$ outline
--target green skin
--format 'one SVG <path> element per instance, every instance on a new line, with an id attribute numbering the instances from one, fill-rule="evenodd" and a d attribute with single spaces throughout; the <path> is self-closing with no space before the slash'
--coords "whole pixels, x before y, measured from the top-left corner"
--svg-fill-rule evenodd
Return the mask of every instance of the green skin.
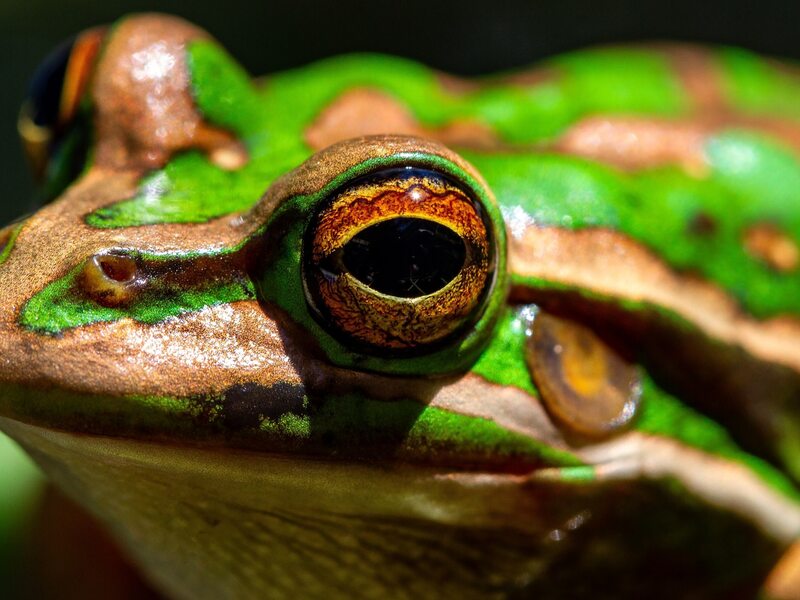
<path id="1" fill-rule="evenodd" d="M 497 207 L 472 177 L 447 159 L 418 154 L 366 163 L 340 175 L 317 194 L 290 198 L 262 226 L 234 248 L 198 248 L 195 254 L 159 255 L 127 250 L 152 276 L 148 289 L 127 306 L 106 307 L 80 292 L 81 261 L 60 279 L 32 293 L 19 315 L 19 325 L 42 336 L 54 336 L 95 323 L 130 318 L 148 326 L 210 306 L 257 298 L 280 308 L 329 361 L 341 368 L 411 378 L 469 372 L 497 385 L 518 388 L 537 399 L 524 352 L 530 306 L 507 302 L 508 285 L 545 293 L 565 291 L 554 283 L 501 272 L 484 313 L 471 332 L 455 344 L 423 357 L 388 359 L 356 354 L 313 318 L 303 296 L 298 245 L 309 220 L 328 192 L 364 170 L 406 162 L 438 168 L 468 186 L 484 201 L 502 242 L 504 214 L 566 229 L 605 227 L 622 233 L 644 245 L 676 271 L 697 273 L 735 299 L 747 313 L 760 320 L 781 315 L 800 317 L 800 275 L 776 271 L 743 249 L 739 232 L 753 222 L 777 222 L 789 237 L 800 244 L 800 156 L 781 142 L 754 131 L 731 129 L 712 134 L 703 146 L 709 172 L 699 178 L 672 164 L 632 172 L 554 152 L 460 152 L 485 179 L 497 200 Z M 431 70 L 403 59 L 378 56 L 345 56 L 273 76 L 260 88 L 213 42 L 194 42 L 188 48 L 192 87 L 198 108 L 208 122 L 233 132 L 247 147 L 250 162 L 236 171 L 222 171 L 197 150 L 176 155 L 162 168 L 142 176 L 138 196 L 117 202 L 84 217 L 93 228 L 123 228 L 163 223 L 199 223 L 252 208 L 271 183 L 313 155 L 303 136 L 310 123 L 331 101 L 353 86 L 383 90 L 402 102 L 419 122 L 433 128 L 461 118 L 487 125 L 505 144 L 527 147 L 553 139 L 580 118 L 595 113 L 681 117 L 691 104 L 670 65 L 658 53 L 639 49 L 608 49 L 577 52 L 548 62 L 559 76 L 525 88 L 508 84 L 489 85 L 458 96 L 445 91 Z M 385 460 L 416 464 L 554 467 L 565 486 L 591 486 L 596 468 L 574 454 L 510 430 L 491 420 L 427 405 L 411 398 L 388 403 L 358 390 L 328 394 L 306 390 L 293 408 L 231 429 L 224 395 L 114 397 L 53 388 L 44 391 L 0 382 L 0 414 L 57 429 L 205 443 L 223 438 L 231 445 L 303 456 L 333 454 L 359 460 L 378 451 Z M 777 439 L 772 455 L 749 447 L 703 406 L 697 407 L 643 360 L 641 406 L 631 430 L 670 439 L 745 467 L 767 486 L 795 502 L 800 502 L 792 439 Z M 761 59 L 738 49 L 721 49 L 715 55 L 729 100 L 737 109 L 800 120 L 800 80 L 784 77 Z M 259 243 L 277 225 L 284 228 L 272 262 L 251 278 L 248 270 L 219 268 L 217 277 L 188 284 L 169 277 L 173 270 L 190 271 L 200 258 L 219 265 L 244 263 L 261 250 Z M 625 314 L 659 314 L 676 330 L 693 327 L 662 307 L 599 297 Z M 696 551 L 710 561 L 719 545 L 719 572 L 713 566 L 705 576 L 723 589 L 730 576 L 723 564 L 738 559 L 722 539 Z M 687 236 L 692 220 L 702 213 L 717 223 L 712 236 Z M 661 494 L 695 506 L 679 483 L 665 480 Z M 0 255 L 2 264 L 14 250 L 14 235 Z"/>

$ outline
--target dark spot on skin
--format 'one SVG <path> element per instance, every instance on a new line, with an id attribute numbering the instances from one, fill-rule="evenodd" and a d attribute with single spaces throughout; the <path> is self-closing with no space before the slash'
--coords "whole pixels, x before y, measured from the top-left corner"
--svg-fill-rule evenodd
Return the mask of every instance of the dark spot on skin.
<path id="1" fill-rule="evenodd" d="M 716 220 L 708 214 L 704 212 L 698 212 L 688 224 L 687 230 L 690 234 L 702 237 L 709 237 L 715 234 L 717 231 L 718 226 Z"/>
<path id="2" fill-rule="evenodd" d="M 304 414 L 306 402 L 306 392 L 304 386 L 295 384 L 281 383 L 269 386 L 248 383 L 234 386 L 225 391 L 221 404 L 222 406 L 221 415 L 226 428 L 236 430 L 258 428 L 262 419 L 276 420 L 286 413 Z"/>

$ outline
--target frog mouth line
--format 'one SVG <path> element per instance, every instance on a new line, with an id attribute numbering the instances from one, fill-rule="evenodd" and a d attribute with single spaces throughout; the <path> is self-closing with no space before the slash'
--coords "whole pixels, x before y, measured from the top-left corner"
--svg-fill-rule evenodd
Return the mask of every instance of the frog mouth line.
<path id="1" fill-rule="evenodd" d="M 588 464 L 581 467 L 536 468 L 524 474 L 484 471 L 451 471 L 437 467 L 397 464 L 388 467 L 340 460 L 332 470 L 330 461 L 306 457 L 266 455 L 245 450 L 205 448 L 64 432 L 0 417 L 0 428 L 17 440 L 53 478 L 81 500 L 96 471 L 103 478 L 109 470 L 124 478 L 191 483 L 201 489 L 225 489 L 230 501 L 253 502 L 288 495 L 294 505 L 308 501 L 319 508 L 338 510 L 355 502 L 376 511 L 452 523 L 468 521 L 472 526 L 498 526 L 512 516 L 518 526 L 519 509 L 528 506 L 541 485 L 569 486 L 666 479 L 676 481 L 695 497 L 753 523 L 772 538 L 789 545 L 800 533 L 800 506 L 761 483 L 744 467 L 687 447 L 667 438 L 631 433 L 609 442 L 586 447 L 578 453 Z M 325 492 L 308 492 L 323 481 Z M 240 492 L 247 498 L 235 499 Z"/>
<path id="2" fill-rule="evenodd" d="M 138 441 L 156 446 L 168 445 L 225 452 L 248 452 L 268 456 L 285 456 L 297 459 L 408 466 L 523 475 L 540 468 L 580 464 L 557 438 L 545 443 L 528 430 L 505 426 L 488 418 L 489 408 L 484 416 L 460 413 L 452 400 L 465 384 L 459 384 L 429 404 L 412 399 L 376 400 L 354 392 L 332 395 L 323 400 L 308 399 L 303 386 L 284 383 L 265 388 L 257 385 L 234 386 L 216 397 L 196 396 L 186 398 L 122 397 L 40 389 L 17 385 L 8 388 L 0 406 L 1 417 L 26 426 L 78 437 Z M 515 417 L 505 414 L 506 421 Z"/>

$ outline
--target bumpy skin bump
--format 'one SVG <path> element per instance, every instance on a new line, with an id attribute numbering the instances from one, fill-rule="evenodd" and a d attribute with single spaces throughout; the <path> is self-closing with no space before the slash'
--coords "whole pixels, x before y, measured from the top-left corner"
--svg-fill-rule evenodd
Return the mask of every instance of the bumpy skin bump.
<path id="1" fill-rule="evenodd" d="M 91 90 L 91 97 L 95 112 L 97 145 L 95 161 L 98 167 L 150 169 L 163 166 L 174 153 L 192 148 L 201 148 L 217 155 L 225 166 L 236 168 L 245 161 L 244 151 L 230 134 L 205 122 L 193 100 L 187 58 L 187 48 L 191 42 L 209 39 L 205 32 L 179 19 L 153 15 L 126 19 L 116 26 L 104 47 Z"/>
<path id="2" fill-rule="evenodd" d="M 273 77 L 258 87 L 206 34 L 177 19 L 149 15 L 127 18 L 112 28 L 86 99 L 96 126 L 92 162 L 61 198 L 0 237 L 0 427 L 20 441 L 66 491 L 103 520 L 163 590 L 178 598 L 261 597 L 514 597 L 646 596 L 728 598 L 735 592 L 753 596 L 779 557 L 800 536 L 800 415 L 800 285 L 790 252 L 800 241 L 797 73 L 739 50 L 660 47 L 594 49 L 556 58 L 529 72 L 471 82 L 441 75 L 408 61 L 376 56 L 344 57 Z M 361 174 L 406 163 L 445 172 L 480 195 L 490 213 L 498 244 L 496 281 L 483 316 L 456 343 L 421 357 L 380 358 L 333 337 L 310 311 L 304 288 L 302 242 L 322 199 Z M 547 412 L 525 360 L 525 345 L 538 309 L 580 322 L 638 364 L 642 395 L 636 419 L 601 442 L 578 439 Z M 124 255 L 136 263 L 135 290 L 120 298 L 84 274 L 93 256 Z M 791 583 L 791 553 L 771 584 L 782 593 Z"/>

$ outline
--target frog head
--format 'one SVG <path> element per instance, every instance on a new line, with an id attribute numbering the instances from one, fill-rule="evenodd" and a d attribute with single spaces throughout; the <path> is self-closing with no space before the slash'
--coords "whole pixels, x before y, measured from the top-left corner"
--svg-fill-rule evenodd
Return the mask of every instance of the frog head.
<path id="1" fill-rule="evenodd" d="M 655 73 L 654 65 L 701 64 L 702 52 L 684 49 L 595 50 L 557 61 L 530 76 L 464 82 L 397 58 L 365 56 L 338 58 L 256 83 L 203 31 L 174 18 L 142 14 L 82 35 L 62 54 L 57 111 L 43 109 L 53 98 L 35 92 L 20 117 L 22 138 L 57 200 L 0 233 L 0 426 L 27 449 L 56 482 L 107 523 L 160 587 L 181 598 L 302 590 L 310 597 L 359 584 L 375 595 L 402 588 L 484 595 L 578 590 L 564 579 L 576 570 L 612 590 L 664 560 L 676 593 L 687 583 L 721 597 L 732 589 L 755 589 L 800 531 L 796 429 L 800 379 L 800 324 L 797 320 L 797 212 L 778 203 L 749 203 L 760 187 L 731 209 L 731 161 L 743 147 L 770 169 L 800 177 L 798 160 L 785 145 L 799 125 L 736 115 L 711 124 L 672 71 Z M 635 597 L 653 582 L 641 576 L 627 588 Z M 736 576 L 719 565 L 747 564 Z M 686 242 L 665 234 L 680 226 Z"/>

